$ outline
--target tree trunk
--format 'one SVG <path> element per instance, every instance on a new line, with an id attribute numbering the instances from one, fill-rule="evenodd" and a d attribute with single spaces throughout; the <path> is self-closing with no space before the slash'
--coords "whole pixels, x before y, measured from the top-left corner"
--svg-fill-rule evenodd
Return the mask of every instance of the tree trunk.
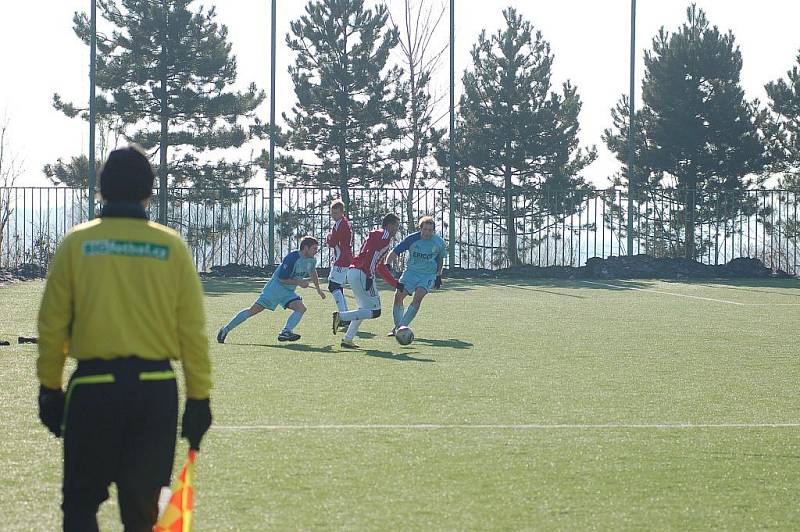
<path id="1" fill-rule="evenodd" d="M 419 169 L 419 138 L 418 125 L 414 124 L 414 137 L 412 147 L 412 165 L 408 185 L 408 192 L 406 200 L 407 213 L 407 222 L 410 233 L 416 226 L 416 222 L 414 219 L 414 212 L 415 190 L 417 179 L 417 173 Z"/>
<path id="2" fill-rule="evenodd" d="M 416 223 L 414 215 L 415 189 L 416 183 L 416 167 L 418 163 L 415 159 L 412 163 L 412 172 L 409 179 L 407 196 L 406 200 L 407 204 L 406 206 L 407 210 L 406 217 L 407 215 L 407 224 L 410 232 L 412 232 L 416 226 Z"/>
<path id="3" fill-rule="evenodd" d="M 686 195 L 686 202 L 685 225 L 684 229 L 685 235 L 685 258 L 692 261 L 695 257 L 695 222 L 696 200 L 696 180 L 694 176 L 687 182 Z"/>
<path id="4" fill-rule="evenodd" d="M 418 169 L 419 171 L 419 151 L 420 137 L 419 114 L 419 106 L 416 74 L 413 56 L 409 61 L 409 66 L 410 70 L 409 74 L 411 95 L 412 133 L 413 137 L 412 144 L 412 165 L 408 185 L 408 192 L 406 200 L 407 216 L 407 223 L 409 232 L 413 232 L 416 226 L 414 218 L 414 195 Z"/>
<path id="5" fill-rule="evenodd" d="M 339 148 L 339 167 L 340 179 L 339 183 L 340 195 L 340 199 L 344 202 L 346 211 L 349 212 L 351 199 L 350 198 L 348 185 L 349 183 L 348 169 L 346 147 L 345 133 L 343 133 L 341 142 Z"/>
<path id="6" fill-rule="evenodd" d="M 169 113 L 168 108 L 168 76 L 167 53 L 167 45 L 169 37 L 168 28 L 168 9 L 167 0 L 162 0 L 162 6 L 164 19 L 163 32 L 163 38 L 160 57 L 161 66 L 161 100 L 160 119 L 161 125 L 159 155 L 160 153 L 159 178 L 159 220 L 161 224 L 167 225 L 167 184 L 168 170 L 167 163 Z"/>
<path id="7" fill-rule="evenodd" d="M 517 240 L 513 202 L 511 168 L 507 165 L 505 169 L 505 177 L 504 181 L 505 187 L 505 214 L 507 233 L 507 254 L 510 266 L 515 266 L 519 264 L 517 245 Z"/>
<path id="8" fill-rule="evenodd" d="M 343 109 L 340 141 L 339 148 L 339 168 L 340 178 L 339 185 L 341 197 L 339 198 L 345 203 L 345 209 L 349 214 L 351 201 L 349 191 L 349 169 L 347 157 L 347 125 L 349 117 L 349 106 L 347 102 L 349 97 L 348 60 L 348 34 L 347 17 L 342 22 L 343 39 L 342 60 L 343 64 L 344 80 Z"/>

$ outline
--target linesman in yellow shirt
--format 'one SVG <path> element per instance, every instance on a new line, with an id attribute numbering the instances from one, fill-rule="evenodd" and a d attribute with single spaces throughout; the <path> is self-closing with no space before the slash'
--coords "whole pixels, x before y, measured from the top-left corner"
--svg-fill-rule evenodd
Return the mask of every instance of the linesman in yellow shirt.
<path id="1" fill-rule="evenodd" d="M 181 436 L 196 450 L 211 423 L 210 399 L 211 373 L 201 285 L 187 246 L 176 232 L 148 220 L 145 209 L 155 180 L 151 164 L 138 146 L 113 151 L 101 171 L 100 188 L 104 202 L 101 217 L 72 229 L 58 248 L 52 261 L 38 317 L 39 342 L 38 347 L 39 413 L 42 423 L 57 437 L 64 438 L 63 530 L 85 532 L 98 530 L 96 514 L 100 504 L 108 498 L 108 487 L 113 481 L 117 486 L 121 518 L 126 532 L 151 531 L 157 519 L 160 487 L 169 485 L 175 453 L 178 406 L 177 384 L 170 360 L 181 361 L 187 398 L 183 415 Z M 63 371 L 67 356 L 77 359 L 77 368 L 63 392 Z"/>

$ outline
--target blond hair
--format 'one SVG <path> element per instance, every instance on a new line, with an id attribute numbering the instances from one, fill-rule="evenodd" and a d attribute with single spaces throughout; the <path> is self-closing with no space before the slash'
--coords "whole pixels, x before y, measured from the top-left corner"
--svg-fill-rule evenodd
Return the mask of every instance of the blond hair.
<path id="1" fill-rule="evenodd" d="M 312 236 L 304 236 L 300 241 L 299 245 L 301 250 L 308 247 L 319 244 L 318 240 Z"/>
<path id="2" fill-rule="evenodd" d="M 421 230 L 425 224 L 431 224 L 435 226 L 435 221 L 433 217 L 431 216 L 424 216 L 422 217 L 421 217 L 418 224 L 418 228 Z"/>

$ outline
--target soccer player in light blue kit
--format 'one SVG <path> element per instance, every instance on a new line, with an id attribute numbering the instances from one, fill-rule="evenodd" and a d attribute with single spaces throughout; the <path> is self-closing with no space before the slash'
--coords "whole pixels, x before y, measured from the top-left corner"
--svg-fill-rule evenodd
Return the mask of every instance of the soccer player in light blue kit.
<path id="1" fill-rule="evenodd" d="M 310 285 L 308 279 L 312 281 L 321 299 L 327 298 L 325 294 L 320 288 L 319 280 L 316 270 L 316 256 L 319 246 L 318 241 L 309 235 L 301 239 L 299 250 L 289 253 L 284 259 L 269 281 L 264 287 L 261 295 L 251 307 L 241 311 L 226 325 L 219 330 L 217 337 L 218 343 L 224 343 L 227 335 L 234 329 L 249 318 L 267 309 L 274 311 L 279 304 L 286 309 L 293 311 L 277 339 L 282 342 L 292 342 L 302 338 L 299 334 L 294 333 L 294 328 L 298 325 L 307 309 L 303 303 L 301 298 L 295 291 L 297 287 L 306 288 Z"/>
<path id="2" fill-rule="evenodd" d="M 395 293 L 393 310 L 394 328 L 388 336 L 393 336 L 396 329 L 402 326 L 407 326 L 413 321 L 419 310 L 423 299 L 432 289 L 441 287 L 441 281 L 446 245 L 442 238 L 435 234 L 435 223 L 433 217 L 425 216 L 420 219 L 418 227 L 419 231 L 408 236 L 392 250 L 386 259 L 387 265 L 393 265 L 401 254 L 407 251 L 409 254 L 405 270 L 401 277 Z M 404 300 L 407 295 L 413 295 L 413 300 L 408 309 L 404 309 Z"/>

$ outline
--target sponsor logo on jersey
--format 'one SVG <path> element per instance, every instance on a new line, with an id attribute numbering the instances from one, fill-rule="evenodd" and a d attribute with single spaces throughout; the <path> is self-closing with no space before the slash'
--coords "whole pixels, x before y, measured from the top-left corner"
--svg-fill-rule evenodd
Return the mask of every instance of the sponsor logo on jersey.
<path id="1" fill-rule="evenodd" d="M 88 257 L 103 256 L 122 256 L 154 259 L 164 261 L 168 260 L 170 251 L 167 246 L 145 242 L 124 241 L 116 240 L 93 240 L 82 243 L 82 251 L 83 255 Z"/>

